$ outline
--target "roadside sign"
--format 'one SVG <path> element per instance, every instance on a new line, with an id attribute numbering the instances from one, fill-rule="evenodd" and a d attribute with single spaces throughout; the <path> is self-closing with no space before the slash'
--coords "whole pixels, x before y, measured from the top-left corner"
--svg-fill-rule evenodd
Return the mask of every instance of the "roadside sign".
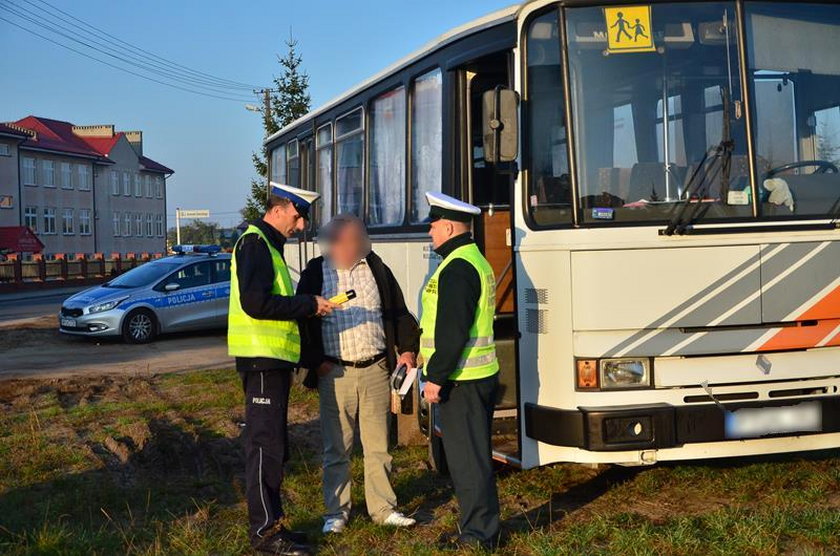
<path id="1" fill-rule="evenodd" d="M 652 52 L 656 50 L 653 40 L 651 6 L 647 5 L 631 6 L 609 7 L 604 9 L 608 39 L 608 53 L 625 53 Z"/>
<path id="2" fill-rule="evenodd" d="M 211 215 L 209 210 L 191 210 L 179 209 L 179 216 L 182 218 L 207 218 Z"/>

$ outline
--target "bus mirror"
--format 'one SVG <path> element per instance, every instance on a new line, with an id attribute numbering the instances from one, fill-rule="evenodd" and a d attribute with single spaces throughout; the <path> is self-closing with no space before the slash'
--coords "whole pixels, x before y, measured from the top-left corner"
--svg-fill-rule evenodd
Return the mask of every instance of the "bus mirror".
<path id="1" fill-rule="evenodd" d="M 518 114 L 519 96 L 515 91 L 497 86 L 494 90 L 484 92 L 482 99 L 483 141 L 484 157 L 485 161 L 492 164 L 497 164 L 501 162 L 510 162 L 516 159 L 518 147 Z"/>

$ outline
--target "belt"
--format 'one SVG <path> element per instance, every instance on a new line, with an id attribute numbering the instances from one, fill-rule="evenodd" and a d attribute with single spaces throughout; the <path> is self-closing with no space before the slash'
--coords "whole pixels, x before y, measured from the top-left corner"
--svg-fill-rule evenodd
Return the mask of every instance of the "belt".
<path id="1" fill-rule="evenodd" d="M 334 357 L 326 356 L 323 358 L 331 362 L 345 367 L 360 368 L 368 367 L 378 362 L 387 356 L 384 352 L 365 360 L 359 361 L 349 361 Z"/>

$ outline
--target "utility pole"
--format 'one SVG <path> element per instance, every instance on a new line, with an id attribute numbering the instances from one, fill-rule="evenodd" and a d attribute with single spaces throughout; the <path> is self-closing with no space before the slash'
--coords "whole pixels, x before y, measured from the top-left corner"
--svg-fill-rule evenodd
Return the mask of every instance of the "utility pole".
<path id="1" fill-rule="evenodd" d="M 180 217 L 180 208 L 176 208 L 176 244 L 179 245 L 181 244 Z"/>

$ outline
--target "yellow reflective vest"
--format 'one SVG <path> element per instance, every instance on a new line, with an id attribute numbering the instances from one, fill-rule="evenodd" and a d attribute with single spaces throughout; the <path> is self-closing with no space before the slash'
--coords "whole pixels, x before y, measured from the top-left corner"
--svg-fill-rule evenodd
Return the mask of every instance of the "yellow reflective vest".
<path id="1" fill-rule="evenodd" d="M 228 346 L 230 355 L 236 357 L 263 357 L 277 359 L 293 363 L 299 362 L 301 349 L 301 340 L 297 320 L 267 320 L 251 318 L 242 308 L 239 293 L 235 247 L 231 265 L 231 291 L 229 305 L 228 328 Z M 274 270 L 275 278 L 271 293 L 284 296 L 293 296 L 294 292 L 289 271 L 279 251 L 275 249 L 258 227 L 250 225 L 239 239 L 237 244 L 249 234 L 256 234 L 264 241 L 270 252 Z"/>
<path id="2" fill-rule="evenodd" d="M 491 376 L 499 370 L 494 341 L 493 328 L 496 298 L 495 291 L 495 275 L 490 265 L 474 243 L 458 247 L 444 259 L 426 284 L 421 296 L 422 310 L 420 325 L 422 329 L 420 352 L 427 364 L 435 351 L 435 328 L 438 306 L 438 288 L 439 276 L 449 263 L 456 259 L 464 259 L 477 270 L 481 280 L 481 292 L 474 320 L 469 332 L 469 340 L 464 349 L 459 363 L 449 376 L 450 380 L 460 381 L 481 379 Z"/>

